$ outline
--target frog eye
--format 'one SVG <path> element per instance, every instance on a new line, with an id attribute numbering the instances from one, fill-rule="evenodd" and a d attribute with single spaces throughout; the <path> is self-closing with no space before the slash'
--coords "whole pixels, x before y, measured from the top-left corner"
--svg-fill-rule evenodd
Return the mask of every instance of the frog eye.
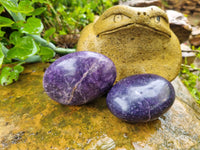
<path id="1" fill-rule="evenodd" d="M 160 22 L 160 16 L 157 16 L 155 19 L 155 20 L 157 23 Z"/>
<path id="2" fill-rule="evenodd" d="M 119 14 L 117 15 L 115 15 L 114 18 L 114 22 L 120 22 L 123 18 L 123 16 Z"/>

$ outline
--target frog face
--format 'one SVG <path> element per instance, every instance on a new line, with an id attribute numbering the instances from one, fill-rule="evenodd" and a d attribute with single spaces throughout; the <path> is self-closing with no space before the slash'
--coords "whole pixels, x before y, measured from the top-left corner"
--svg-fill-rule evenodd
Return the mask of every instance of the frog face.
<path id="1" fill-rule="evenodd" d="M 136 28 L 134 27 L 141 28 L 151 30 L 152 32 L 156 32 L 168 38 L 172 37 L 171 36 L 171 31 L 169 27 L 169 24 L 167 16 L 164 11 L 154 6 L 143 8 L 134 8 L 126 6 L 120 5 L 112 7 L 103 13 L 103 14 L 96 22 L 93 27 L 95 34 L 97 37 L 103 35 L 112 33 L 117 32 L 120 30 L 124 30 L 128 28 Z"/>
<path id="2" fill-rule="evenodd" d="M 171 81 L 178 75 L 182 59 L 181 55 L 182 56 L 179 42 L 177 38 L 170 28 L 167 16 L 164 11 L 159 8 L 155 6 L 145 7 L 141 8 L 137 7 L 133 7 L 118 5 L 110 8 L 102 14 L 96 22 L 90 24 L 84 28 L 81 34 L 77 47 L 77 51 L 92 51 L 100 53 L 105 55 L 111 59 L 115 63 L 117 70 L 117 81 L 125 77 L 136 74 L 150 73 L 159 75 Z"/>

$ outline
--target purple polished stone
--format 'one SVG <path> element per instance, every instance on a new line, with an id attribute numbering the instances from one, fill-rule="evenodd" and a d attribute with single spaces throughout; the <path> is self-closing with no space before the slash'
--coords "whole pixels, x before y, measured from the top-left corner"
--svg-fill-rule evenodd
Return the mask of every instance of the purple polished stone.
<path id="1" fill-rule="evenodd" d="M 103 55 L 98 53 L 85 51 L 80 51 L 82 52 L 77 52 L 66 55 L 58 59 L 53 63 L 49 67 L 44 74 L 43 85 L 46 92 L 52 99 L 62 104 L 69 105 L 81 105 L 86 103 L 108 92 L 112 86 L 115 80 L 116 76 L 116 69 L 114 63 L 107 57 Z"/>
<path id="2" fill-rule="evenodd" d="M 139 75 L 135 75 L 125 78 L 120 81 L 112 88 L 108 94 L 106 99 L 108 107 L 113 114 L 117 117 L 125 121 L 134 123 L 135 122 L 146 122 L 151 121 L 156 119 L 167 111 L 172 105 L 175 99 L 175 92 L 173 87 L 171 83 L 165 79 L 157 75 L 151 74 L 141 74 Z"/>

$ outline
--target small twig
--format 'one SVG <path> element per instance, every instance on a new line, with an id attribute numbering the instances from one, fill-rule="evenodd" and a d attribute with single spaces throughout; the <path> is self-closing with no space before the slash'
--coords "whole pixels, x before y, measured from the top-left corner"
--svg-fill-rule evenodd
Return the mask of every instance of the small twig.
<path id="1" fill-rule="evenodd" d="M 190 69 L 190 72 L 193 72 L 200 71 L 200 69 L 196 68 L 195 69 L 190 66 L 191 65 L 181 64 L 181 67 L 186 67 Z"/>
<path id="2" fill-rule="evenodd" d="M 189 52 L 200 53 L 200 51 L 198 50 L 183 50 L 182 48 L 182 52 Z"/>

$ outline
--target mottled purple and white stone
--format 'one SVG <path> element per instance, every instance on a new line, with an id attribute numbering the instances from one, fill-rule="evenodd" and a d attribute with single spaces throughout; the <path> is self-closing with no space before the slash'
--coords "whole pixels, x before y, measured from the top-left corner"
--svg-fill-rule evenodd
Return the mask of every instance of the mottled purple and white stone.
<path id="1" fill-rule="evenodd" d="M 93 52 L 85 51 L 77 52 L 69 54 L 59 58 L 53 63 L 49 67 L 45 72 L 43 80 L 43 86 L 47 94 L 54 100 L 62 104 L 69 105 L 81 105 L 93 100 L 98 97 L 101 96 L 110 90 L 116 78 L 116 69 L 114 63 L 107 57 L 101 54 Z"/>
<path id="2" fill-rule="evenodd" d="M 172 105 L 175 99 L 175 92 L 173 87 L 171 83 L 162 77 L 152 74 L 140 74 L 138 75 L 134 75 L 123 79 L 116 84 L 109 92 L 106 99 L 109 110 L 117 117 L 125 121 L 133 123 L 138 122 L 146 122 L 151 121 L 156 119 L 169 110 L 169 109 Z"/>

